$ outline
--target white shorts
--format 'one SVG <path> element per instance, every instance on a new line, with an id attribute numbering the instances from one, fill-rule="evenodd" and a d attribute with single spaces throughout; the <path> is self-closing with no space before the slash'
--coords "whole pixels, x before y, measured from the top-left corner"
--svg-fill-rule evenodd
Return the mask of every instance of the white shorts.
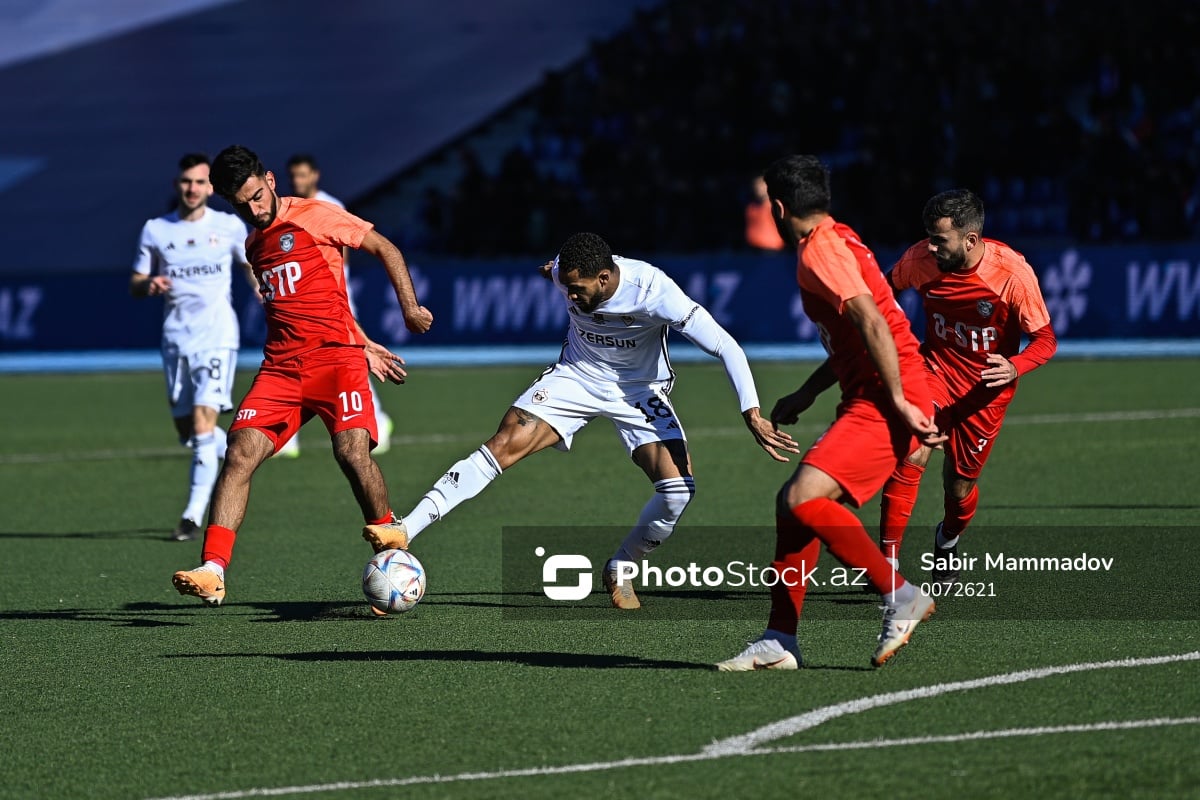
<path id="1" fill-rule="evenodd" d="M 195 406 L 212 407 L 221 413 L 233 409 L 232 394 L 237 354 L 236 349 L 217 349 L 202 351 L 186 356 L 169 346 L 162 349 L 163 366 L 167 389 L 167 395 L 173 418 L 190 417 Z"/>
<path id="2" fill-rule="evenodd" d="M 548 368 L 512 405 L 536 416 L 552 427 L 562 440 L 554 446 L 564 451 L 569 450 L 574 434 L 595 418 L 604 417 L 612 421 L 629 454 L 642 445 L 667 440 L 686 440 L 685 434 L 670 402 L 663 383 L 599 383 L 579 375 L 570 366 L 555 364 Z"/>

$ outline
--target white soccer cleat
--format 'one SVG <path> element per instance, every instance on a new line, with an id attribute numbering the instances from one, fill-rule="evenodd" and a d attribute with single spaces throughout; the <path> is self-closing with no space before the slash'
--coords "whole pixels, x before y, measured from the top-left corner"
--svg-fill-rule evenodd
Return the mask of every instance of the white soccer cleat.
<path id="1" fill-rule="evenodd" d="M 776 639 L 761 639 L 750 643 L 746 649 L 733 658 L 720 662 L 715 665 L 719 671 L 794 670 L 798 669 L 802 661 L 799 654 L 784 648 Z"/>
<path id="2" fill-rule="evenodd" d="M 871 660 L 873 667 L 881 667 L 907 644 L 917 624 L 930 618 L 936 610 L 935 602 L 932 597 L 917 589 L 915 598 L 910 602 L 896 607 L 885 605 L 882 630 L 878 638 L 878 645 Z"/>

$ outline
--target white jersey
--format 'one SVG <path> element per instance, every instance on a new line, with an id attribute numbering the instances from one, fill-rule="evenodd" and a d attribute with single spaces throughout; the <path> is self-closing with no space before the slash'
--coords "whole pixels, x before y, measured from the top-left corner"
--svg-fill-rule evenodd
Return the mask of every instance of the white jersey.
<path id="1" fill-rule="evenodd" d="M 238 321 L 231 302 L 231 281 L 235 262 L 239 266 L 246 263 L 245 244 L 247 229 L 236 216 L 208 208 L 198 221 L 183 221 L 176 211 L 148 221 L 143 226 L 134 272 L 145 275 L 165 275 L 171 280 L 171 287 L 164 297 L 163 345 L 185 353 L 224 348 L 237 349 L 239 344 Z"/>
<path id="2" fill-rule="evenodd" d="M 314 199 L 330 203 L 340 208 L 345 209 L 344 203 L 335 197 L 322 190 L 318 189 L 313 198 Z"/>
<path id="3" fill-rule="evenodd" d="M 649 263 L 614 255 L 619 272 L 619 284 L 612 297 L 602 303 L 591 313 L 583 313 L 568 300 L 569 323 L 568 336 L 558 363 L 570 365 L 578 374 L 599 382 L 634 383 L 662 383 L 668 392 L 674 377 L 667 350 L 667 334 L 672 327 L 709 354 L 721 358 L 738 395 L 742 410 L 758 406 L 758 400 L 744 352 L 701 305 L 687 296 L 669 276 Z M 556 262 L 551 276 L 566 300 L 566 290 L 560 281 Z"/>

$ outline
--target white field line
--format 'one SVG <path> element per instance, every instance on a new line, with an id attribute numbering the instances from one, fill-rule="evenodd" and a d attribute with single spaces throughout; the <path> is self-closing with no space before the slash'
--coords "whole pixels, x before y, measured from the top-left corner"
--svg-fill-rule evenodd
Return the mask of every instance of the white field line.
<path id="1" fill-rule="evenodd" d="M 1200 717 L 1179 717 L 970 732 L 958 734 L 761 748 L 753 744 L 739 745 L 745 737 L 733 737 L 722 742 L 739 742 L 738 747 L 717 742 L 698 753 L 629 758 L 611 761 L 463 773 L 278 787 L 263 787 L 205 794 L 175 795 L 154 800 L 240 800 L 244 798 L 313 794 L 364 789 L 493 780 L 518 777 L 534 777 L 599 772 L 634 767 L 668 765 L 726 758 L 827 751 L 860 750 L 938 743 L 948 743 L 1057 734 L 1139 729 L 1200 724 Z M 1008 684 L 1053 675 L 1102 669 L 1135 667 L 1200 660 L 1200 651 L 1178 655 L 1066 665 L 992 676 L 978 680 L 936 685 L 915 690 L 879 695 L 815 710 L 783 722 L 804 718 L 822 718 L 808 729 L 828 719 L 902 701 L 898 700 L 872 704 L 873 699 L 906 695 L 905 700 L 936 696 L 945 692 Z M 851 708 L 829 716 L 821 713 L 830 709 Z M 747 736 L 775 728 L 768 725 Z M 791 735 L 795 730 L 778 734 Z"/>
<path id="2" fill-rule="evenodd" d="M 1178 408 L 1100 412 L 1011 415 L 1006 418 L 1005 425 L 1042 424 L 1076 424 L 1154 421 L 1200 418 L 1200 408 Z M 187 447 L 172 447 L 117 449 L 71 452 L 0 454 L 0 465 L 40 464 L 131 459 L 177 456 L 181 458 L 191 456 Z M 396 435 L 391 438 L 392 445 L 397 447 L 461 443 L 465 444 L 480 443 L 488 434 L 432 433 L 417 435 Z M 730 426 L 686 429 L 689 437 L 694 439 L 739 437 L 747 435 L 744 427 Z M 305 436 L 305 447 L 329 449 L 328 441 L 317 433 Z M 827 422 L 789 427 L 790 433 L 819 432 L 825 429 Z"/>
<path id="3" fill-rule="evenodd" d="M 1172 662 L 1200 660 L 1200 650 L 1185 654 L 1137 659 L 1081 663 L 1039 668 L 963 681 L 939 684 L 908 690 L 864 697 L 820 708 L 764 726 L 749 733 L 716 741 L 704 748 L 705 753 L 745 752 L 772 741 L 808 730 L 836 718 L 914 700 L 926 699 L 950 693 L 1018 683 L 1064 674 L 1096 670 L 1158 665 Z"/>

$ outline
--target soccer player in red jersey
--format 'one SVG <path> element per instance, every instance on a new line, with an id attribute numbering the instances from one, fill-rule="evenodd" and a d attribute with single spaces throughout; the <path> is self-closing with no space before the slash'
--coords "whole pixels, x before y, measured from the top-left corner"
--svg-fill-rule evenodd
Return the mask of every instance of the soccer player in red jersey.
<path id="1" fill-rule="evenodd" d="M 859 507 L 879 490 L 896 467 L 921 442 L 938 443 L 932 404 L 916 339 L 873 255 L 852 230 L 830 216 L 829 170 L 814 156 L 791 156 L 773 163 L 764 174 L 780 234 L 798 253 L 797 279 L 805 312 L 816 325 L 829 359 L 795 392 L 779 400 L 770 415 L 776 424 L 793 424 L 819 393 L 836 381 L 843 391 L 836 419 L 802 458 L 801 464 L 776 497 L 776 553 L 772 566 L 779 578 L 771 588 L 771 612 L 765 633 L 738 655 L 717 665 L 720 670 L 796 669 L 801 661 L 795 638 L 807 587 L 816 567 L 822 542 L 841 563 L 862 573 L 885 600 L 883 626 L 871 663 L 880 667 L 907 643 L 915 627 L 934 612 L 934 601 L 894 570 L 846 503 Z"/>
<path id="2" fill-rule="evenodd" d="M 247 256 L 260 287 L 268 326 L 263 363 L 230 428 L 226 458 L 215 486 L 199 569 L 175 572 L 172 582 L 181 594 L 197 596 L 209 605 L 220 605 L 226 593 L 224 572 L 247 507 L 251 478 L 258 467 L 315 415 L 321 418 L 331 435 L 335 460 L 348 478 L 367 524 L 385 525 L 394 520 L 383 475 L 370 455 L 378 436 L 368 380 L 372 371 L 380 380 L 404 381 L 403 361 L 367 337 L 350 312 L 341 256 L 343 246 L 367 251 L 384 263 L 410 331 L 423 334 L 432 326 L 432 314 L 418 302 L 402 253 L 368 222 L 325 202 L 276 195 L 275 178 L 252 151 L 238 145 L 223 149 L 213 163 L 211 177 L 214 188 L 253 229 L 246 243 Z"/>
<path id="3" fill-rule="evenodd" d="M 984 208 L 980 199 L 969 190 L 955 189 L 933 196 L 924 207 L 923 220 L 928 238 L 910 247 L 887 276 L 896 291 L 915 288 L 923 299 L 927 327 L 922 350 L 938 412 L 938 427 L 948 434 L 943 472 L 945 518 L 936 526 L 932 581 L 949 584 L 958 581 L 957 543 L 976 511 L 978 500 L 977 480 L 996 440 L 1019 377 L 1047 362 L 1054 354 L 1058 343 L 1034 272 L 1023 256 L 1002 242 L 983 238 Z M 881 548 L 894 566 L 931 449 L 922 446 L 898 467 L 883 489 L 880 528 Z M 1029 344 L 1021 350 L 1022 333 L 1029 335 Z"/>

